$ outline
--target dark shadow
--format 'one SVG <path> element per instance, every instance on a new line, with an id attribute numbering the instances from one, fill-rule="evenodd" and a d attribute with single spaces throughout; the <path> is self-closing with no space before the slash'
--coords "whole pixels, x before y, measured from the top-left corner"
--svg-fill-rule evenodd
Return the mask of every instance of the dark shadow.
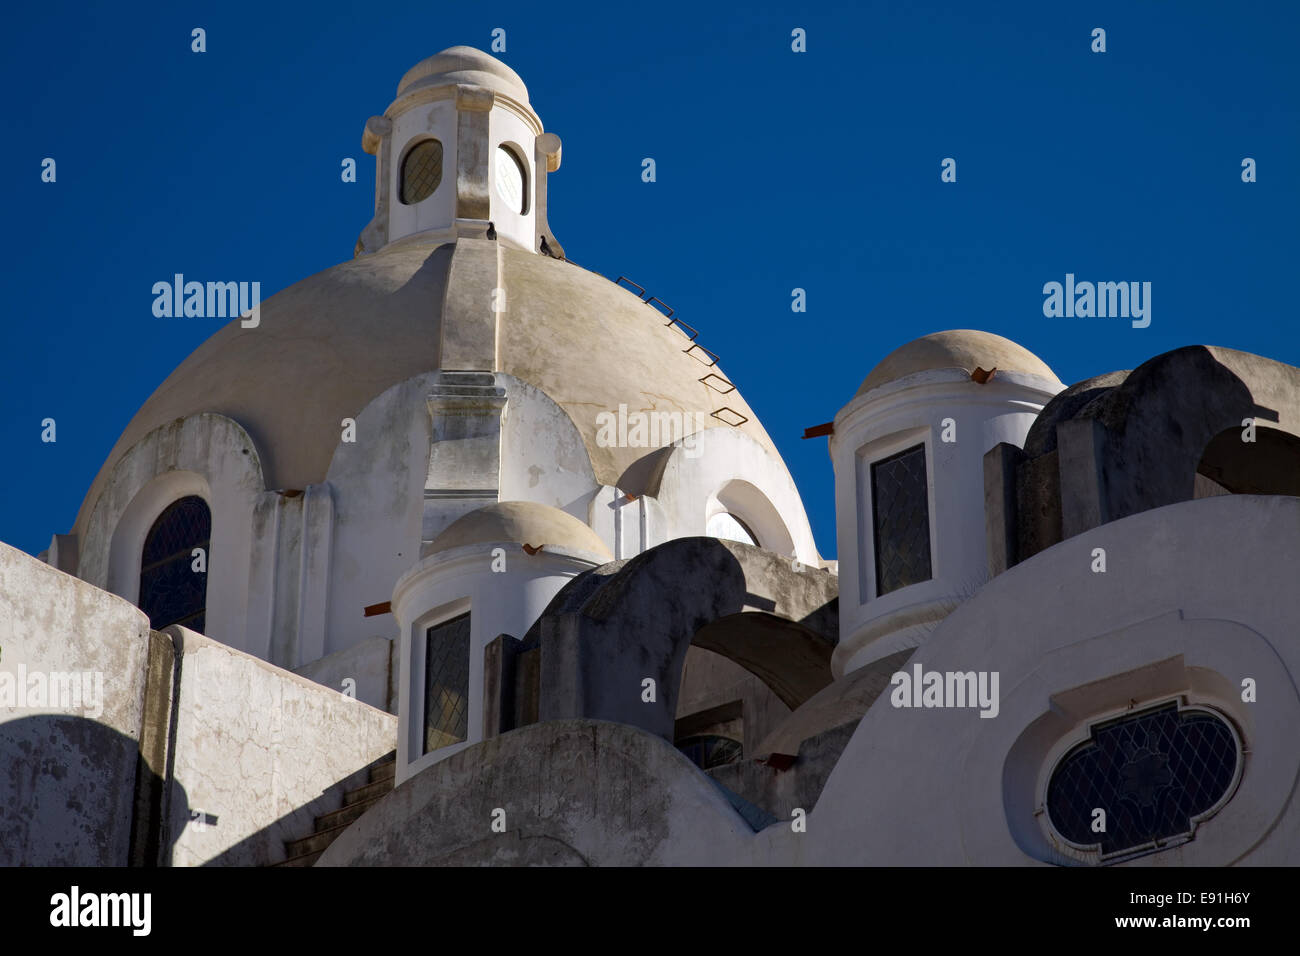
<path id="1" fill-rule="evenodd" d="M 1300 496 L 1300 439 L 1289 433 L 1255 424 L 1253 442 L 1243 441 L 1244 427 L 1230 428 L 1217 434 L 1206 446 L 1196 471 L 1232 493 L 1262 495 L 1268 494 Z"/>
<path id="2" fill-rule="evenodd" d="M 181 785 L 171 786 L 144 761 L 137 741 L 91 718 L 66 715 L 37 715 L 0 722 L 0 760 L 6 768 L 0 775 L 0 866 L 166 866 L 174 840 L 165 821 L 189 818 L 188 796 Z"/>

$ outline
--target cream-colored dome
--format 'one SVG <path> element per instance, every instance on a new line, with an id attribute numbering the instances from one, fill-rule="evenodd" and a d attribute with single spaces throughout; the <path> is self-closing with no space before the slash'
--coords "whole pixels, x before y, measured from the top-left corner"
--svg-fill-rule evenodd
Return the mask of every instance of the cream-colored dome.
<path id="1" fill-rule="evenodd" d="M 301 489 L 324 480 L 340 439 L 340 420 L 355 416 L 389 387 L 440 367 L 445 302 L 484 298 L 451 265 L 455 244 L 434 245 L 394 244 L 375 254 L 348 261 L 296 283 L 261 303 L 260 326 L 244 329 L 236 318 L 214 333 L 168 376 L 127 425 L 84 500 L 75 531 L 80 531 L 112 469 L 129 448 L 155 428 L 201 412 L 219 413 L 239 423 L 254 441 L 269 489 Z M 624 473 L 653 450 L 601 442 L 597 414 L 626 405 L 629 411 L 700 412 L 704 428 L 733 428 L 709 413 L 725 406 L 749 419 L 736 427 L 780 461 L 779 453 L 738 390 L 723 394 L 702 380 L 711 372 L 725 376 L 683 351 L 691 343 L 658 312 L 615 283 L 568 262 L 503 247 L 499 251 L 499 275 L 510 306 L 500 316 L 497 369 L 541 389 L 569 415 L 581 435 L 598 482 L 631 490 Z"/>
<path id="2" fill-rule="evenodd" d="M 945 368 L 959 368 L 970 372 L 979 367 L 988 370 L 993 368 L 1036 375 L 1058 384 L 1059 380 L 1049 366 L 1031 352 L 1007 338 L 991 333 L 975 330 L 951 330 L 926 335 L 900 346 L 879 362 L 865 379 L 857 393 L 861 395 L 880 386 L 920 371 Z"/>
<path id="3" fill-rule="evenodd" d="M 458 518 L 422 550 L 422 556 L 474 544 L 489 544 L 512 543 L 538 548 L 564 547 L 568 549 L 593 554 L 607 561 L 614 560 L 610 551 L 593 530 L 580 520 L 559 509 L 533 502 L 505 501 L 483 507 Z"/>
<path id="4" fill-rule="evenodd" d="M 469 46 L 453 46 L 425 59 L 406 72 L 398 86 L 398 97 L 418 89 L 458 84 L 487 87 L 507 94 L 523 103 L 528 103 L 528 94 L 525 84 L 516 72 L 499 60 L 485 52 Z"/>

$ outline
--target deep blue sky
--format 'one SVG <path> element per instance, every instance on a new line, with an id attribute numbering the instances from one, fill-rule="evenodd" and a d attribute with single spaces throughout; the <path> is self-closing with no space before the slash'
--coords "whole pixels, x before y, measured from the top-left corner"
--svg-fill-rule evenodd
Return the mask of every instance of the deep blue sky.
<path id="1" fill-rule="evenodd" d="M 706 4 L 377 3 L 25 4 L 8 10 L 0 56 L 8 132 L 0 158 L 6 216 L 0 434 L 6 490 L 0 501 L 0 539 L 35 554 L 71 525 L 88 486 L 127 421 L 166 375 L 223 321 L 153 318 L 151 284 L 180 272 L 197 277 L 261 279 L 264 296 L 347 258 L 373 211 L 373 159 L 359 149 L 364 119 L 387 108 L 402 73 L 424 57 L 456 43 L 489 48 L 493 27 L 507 30 L 506 61 L 523 76 L 542 121 L 564 141 L 563 169 L 550 179 L 550 223 L 572 259 L 608 275 L 629 274 L 696 327 L 773 436 L 801 489 L 823 554 L 836 553 L 831 475 L 825 440 L 800 441 L 803 427 L 830 420 L 881 356 L 912 337 L 947 328 L 980 328 L 1008 336 L 1039 354 L 1067 384 L 1191 343 L 1226 345 L 1300 365 L 1294 271 L 1300 242 L 1298 4 L 1180 2 L 747 3 L 729 12 Z M 1041 286 L 1069 271 L 1081 279 L 1153 282 L 1153 324 L 1139 331 L 1120 319 L 1045 319 Z M 790 313 L 791 288 L 807 289 L 808 314 Z M 190 53 L 190 29 L 207 29 L 208 53 Z M 358 183 L 340 182 L 340 160 L 358 159 Z M 942 158 L 957 158 L 958 183 L 940 183 Z M 40 443 L 40 420 L 57 419 L 58 443 Z M 58 160 L 58 183 L 39 181 L 44 156 Z M 1259 182 L 1241 183 L 1240 161 L 1257 159 Z M 790 52 L 792 28 L 807 30 L 808 53 Z M 1107 53 L 1091 53 L 1091 29 L 1107 29 Z M 641 158 L 656 159 L 658 182 L 641 182 Z"/>

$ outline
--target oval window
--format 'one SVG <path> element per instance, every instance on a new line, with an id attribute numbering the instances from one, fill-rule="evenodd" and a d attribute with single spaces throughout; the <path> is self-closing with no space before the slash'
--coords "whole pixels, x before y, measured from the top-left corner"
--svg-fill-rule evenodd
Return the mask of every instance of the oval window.
<path id="1" fill-rule="evenodd" d="M 1238 775 L 1239 747 L 1235 732 L 1226 721 L 1206 709 L 1180 709 L 1174 703 L 1093 726 L 1088 740 L 1070 750 L 1055 767 L 1048 785 L 1046 805 L 1049 822 L 1065 840 L 1083 850 L 1099 849 L 1102 860 L 1161 849 L 1190 839 L 1197 824 L 1225 804 Z"/>
<path id="2" fill-rule="evenodd" d="M 403 204 L 415 204 L 429 197 L 438 187 L 442 178 L 443 150 L 442 144 L 436 138 L 421 142 L 409 151 L 402 165 L 400 199 Z"/>

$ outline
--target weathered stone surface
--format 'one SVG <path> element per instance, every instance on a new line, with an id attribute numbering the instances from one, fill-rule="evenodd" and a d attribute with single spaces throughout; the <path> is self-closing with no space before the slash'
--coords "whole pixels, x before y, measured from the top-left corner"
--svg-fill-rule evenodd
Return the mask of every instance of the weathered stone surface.
<path id="1" fill-rule="evenodd" d="M 704 775 L 669 744 L 636 728 L 598 721 L 574 720 L 533 725 L 464 749 L 407 780 L 334 841 L 317 866 L 540 865 L 706 865 L 731 863 L 755 837 L 751 828 Z M 493 811 L 504 810 L 505 833 L 492 832 Z"/>
<path id="2" fill-rule="evenodd" d="M 672 739 L 683 661 L 692 642 L 735 660 L 760 677 L 789 706 L 795 706 L 831 682 L 830 655 L 838 636 L 837 579 L 821 570 L 794 571 L 788 559 L 749 545 L 703 537 L 678 539 L 653 548 L 613 570 L 607 566 L 576 579 L 554 600 L 535 628 L 542 655 L 540 706 L 542 720 L 581 717 L 620 721 Z M 655 681 L 655 701 L 642 700 L 646 679 Z M 588 577 L 601 581 L 594 589 Z"/>
<path id="3" fill-rule="evenodd" d="M 18 677 L 40 675 L 47 688 L 53 674 L 93 674 L 90 704 L 47 700 L 46 706 L 24 706 L 31 696 L 15 696 L 12 707 L 0 704 L 0 865 L 125 866 L 128 862 L 150 633 L 146 616 L 126 601 L 46 565 L 8 545 L 0 544 L 0 679 L 18 692 L 32 689 L 18 686 Z M 95 679 L 102 693 L 101 701 L 93 701 Z"/>
<path id="4" fill-rule="evenodd" d="M 396 748 L 396 717 L 175 625 L 166 629 L 178 647 L 179 673 L 170 822 L 172 836 L 171 865 L 260 865 L 285 859 L 284 842 L 311 832 L 315 817 L 341 806 L 342 791 L 364 782 L 369 765 Z M 194 826 L 189 819 L 194 812 L 217 818 L 215 825 Z M 182 788 L 189 805 L 176 797 Z"/>

